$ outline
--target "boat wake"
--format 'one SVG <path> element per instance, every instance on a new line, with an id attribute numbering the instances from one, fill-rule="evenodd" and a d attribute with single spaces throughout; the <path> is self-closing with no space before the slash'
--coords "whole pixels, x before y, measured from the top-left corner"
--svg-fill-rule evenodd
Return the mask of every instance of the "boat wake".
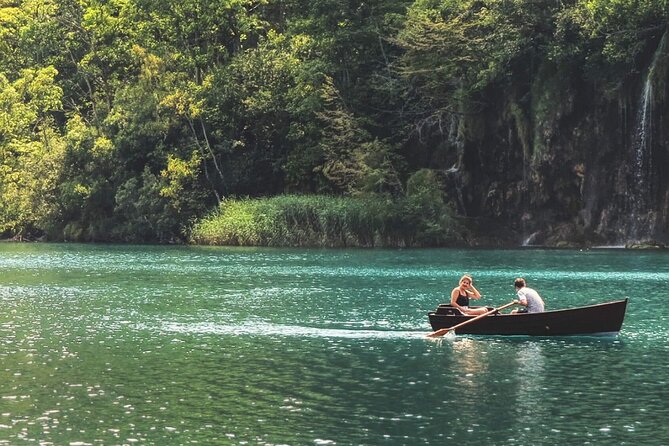
<path id="1" fill-rule="evenodd" d="M 188 323 L 164 322 L 157 327 L 153 327 L 163 332 L 193 334 L 207 334 L 241 336 L 269 336 L 327 338 L 374 339 L 401 339 L 424 338 L 429 330 L 418 331 L 414 330 L 384 330 L 362 329 L 323 328 L 294 325 L 284 325 L 261 322 L 236 325 L 230 325 L 214 323 Z"/>

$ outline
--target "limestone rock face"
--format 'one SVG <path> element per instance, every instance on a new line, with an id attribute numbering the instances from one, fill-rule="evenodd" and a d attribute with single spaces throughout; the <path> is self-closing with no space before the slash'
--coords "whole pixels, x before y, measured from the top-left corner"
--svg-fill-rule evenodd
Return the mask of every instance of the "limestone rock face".
<path id="1" fill-rule="evenodd" d="M 488 101 L 478 114 L 463 114 L 458 128 L 462 138 L 455 159 L 444 159 L 446 193 L 461 215 L 477 220 L 478 235 L 472 235 L 472 240 L 488 239 L 492 233 L 498 233 L 497 244 L 516 245 L 524 244 L 563 247 L 600 245 L 611 246 L 659 247 L 669 243 L 669 81 L 669 37 L 665 33 L 640 67 L 638 75 L 627 86 L 607 95 L 578 77 L 559 71 L 548 64 L 540 69 L 528 88 L 511 89 L 503 94 L 491 92 L 483 95 Z"/>

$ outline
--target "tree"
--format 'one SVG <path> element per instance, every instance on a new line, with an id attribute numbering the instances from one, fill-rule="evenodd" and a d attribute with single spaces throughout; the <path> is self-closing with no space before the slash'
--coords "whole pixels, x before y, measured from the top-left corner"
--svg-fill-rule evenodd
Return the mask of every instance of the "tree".
<path id="1" fill-rule="evenodd" d="M 222 67 L 205 80 L 202 96 L 204 108 L 203 117 L 216 131 L 212 133 L 212 145 L 225 164 L 227 188 L 241 194 L 257 195 L 274 194 L 285 189 L 287 176 L 295 183 L 306 182 L 304 178 L 305 172 L 294 163 L 290 164 L 289 154 L 293 146 L 301 147 L 312 146 L 318 136 L 314 112 L 321 107 L 319 82 L 323 75 L 313 71 L 309 58 L 312 42 L 307 36 L 295 36 L 291 39 L 284 35 L 269 32 L 266 38 L 261 39 L 257 48 L 246 50 L 234 56 L 226 66 Z M 289 165 L 291 170 L 288 176 L 285 171 Z M 247 175 L 249 171 L 254 172 L 254 176 Z"/>
<path id="2" fill-rule="evenodd" d="M 51 113 L 61 107 L 62 90 L 55 84 L 54 79 L 57 73 L 53 67 L 35 70 L 23 70 L 16 81 L 10 82 L 4 75 L 0 74 L 0 192 L 0 233 L 10 236 L 22 237 L 34 235 L 47 228 L 52 220 L 57 218 L 57 192 L 58 180 L 63 167 L 64 143 L 55 128 Z"/>
<path id="3" fill-rule="evenodd" d="M 400 160 L 394 153 L 392 146 L 379 140 L 364 129 L 364 120 L 356 117 L 351 111 L 347 109 L 331 80 L 326 85 L 324 96 L 327 107 L 320 115 L 324 125 L 323 137 L 320 144 L 324 154 L 324 162 L 322 168 L 324 175 L 343 191 L 350 194 L 366 193 L 396 193 L 402 190 L 398 166 Z"/>

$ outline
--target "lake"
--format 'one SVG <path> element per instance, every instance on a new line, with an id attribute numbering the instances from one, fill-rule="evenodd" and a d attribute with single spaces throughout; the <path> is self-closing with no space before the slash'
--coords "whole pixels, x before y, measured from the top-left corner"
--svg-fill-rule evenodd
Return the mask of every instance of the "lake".
<path id="1" fill-rule="evenodd" d="M 669 253 L 662 251 L 592 250 L 327 250 L 1 243 L 0 248 L 0 444 L 87 445 L 101 444 L 210 445 L 574 445 L 669 445 L 669 304 Z M 622 332 L 615 338 L 456 337 L 452 339 L 425 339 L 430 330 L 426 313 L 445 301 L 463 273 L 471 273 L 486 305 L 498 306 L 514 299 L 513 278 L 522 276 L 541 293 L 550 309 L 630 297 Z"/>

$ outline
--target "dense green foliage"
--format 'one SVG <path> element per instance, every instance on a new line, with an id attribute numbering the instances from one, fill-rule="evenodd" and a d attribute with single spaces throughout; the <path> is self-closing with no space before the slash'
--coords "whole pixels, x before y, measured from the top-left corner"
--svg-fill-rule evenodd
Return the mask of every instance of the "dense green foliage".
<path id="1" fill-rule="evenodd" d="M 213 218 L 197 226 L 195 239 L 228 243 L 354 245 L 446 243 L 451 237 L 450 208 L 464 214 L 455 192 L 446 190 L 446 203 L 428 182 L 449 189 L 437 176 L 455 163 L 462 164 L 462 140 L 474 138 L 476 129 L 459 118 L 481 110 L 490 92 L 518 89 L 518 85 L 555 67 L 612 96 L 621 93 L 669 18 L 666 0 L 533 1 L 529 0 L 371 0 L 363 3 L 326 0 L 0 0 L 0 233 L 5 237 L 45 236 L 51 239 L 169 242 L 187 239 L 193 223 L 216 207 L 223 218 L 218 228 L 208 227 Z M 528 115 L 549 113 L 540 106 L 520 104 L 511 109 L 528 158 L 541 146 L 529 143 Z M 237 200 L 233 197 L 270 197 L 289 193 L 302 197 Z"/>

